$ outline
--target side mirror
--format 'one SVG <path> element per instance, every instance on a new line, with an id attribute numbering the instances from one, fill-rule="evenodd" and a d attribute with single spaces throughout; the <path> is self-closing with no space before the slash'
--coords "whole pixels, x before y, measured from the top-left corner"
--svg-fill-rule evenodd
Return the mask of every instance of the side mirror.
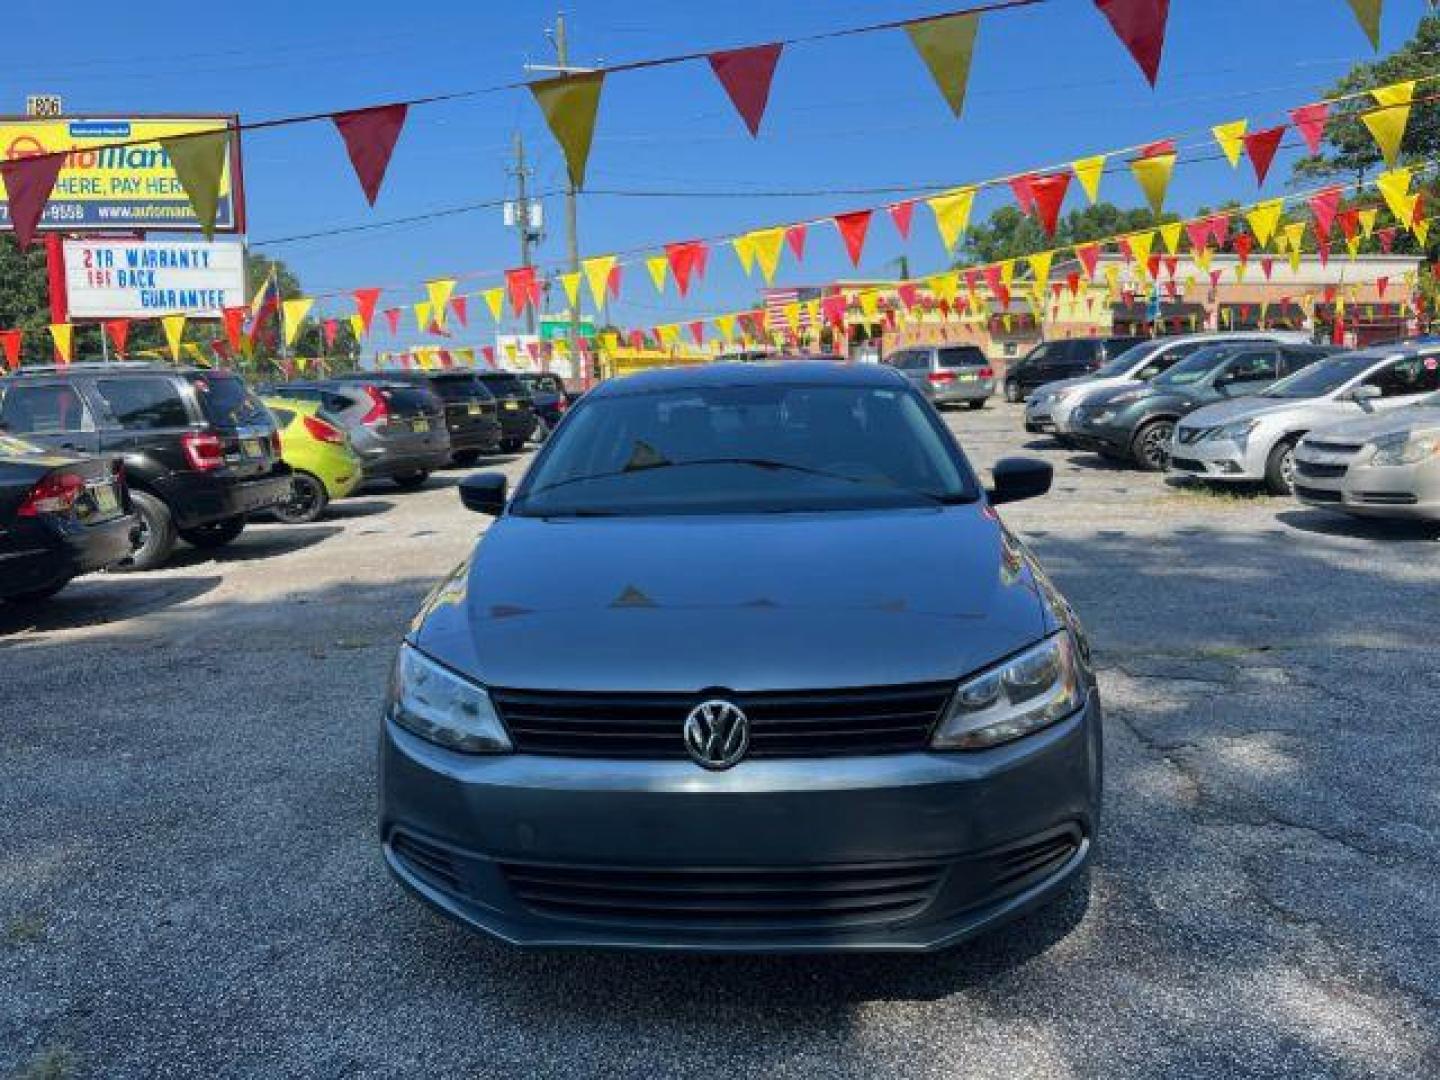
<path id="1" fill-rule="evenodd" d="M 462 503 L 469 511 L 498 517 L 503 511 L 507 500 L 507 477 L 500 473 L 477 473 L 466 477 L 459 483 L 459 492 Z"/>
<path id="2" fill-rule="evenodd" d="M 1053 467 L 1048 463 L 1037 459 L 1012 457 L 998 460 L 992 469 L 993 485 L 988 494 L 992 505 L 1014 502 L 1041 496 L 1049 492 L 1053 477 Z"/>
<path id="3" fill-rule="evenodd" d="M 1380 398 L 1383 394 L 1379 387 L 1367 384 L 1355 387 L 1349 394 L 1350 400 L 1360 404 Z"/>

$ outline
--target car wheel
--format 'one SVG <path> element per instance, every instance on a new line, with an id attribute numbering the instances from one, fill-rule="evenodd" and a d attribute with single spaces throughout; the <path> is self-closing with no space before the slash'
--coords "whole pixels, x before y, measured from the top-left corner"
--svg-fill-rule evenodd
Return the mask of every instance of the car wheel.
<path id="1" fill-rule="evenodd" d="M 1265 486 L 1270 494 L 1276 496 L 1284 496 L 1293 494 L 1295 470 L 1294 461 L 1294 450 L 1300 436 L 1295 436 L 1279 442 L 1271 451 L 1267 458 L 1265 473 Z"/>
<path id="2" fill-rule="evenodd" d="M 967 402 L 969 410 L 976 411 L 983 409 L 986 403 L 984 399 Z"/>
<path id="3" fill-rule="evenodd" d="M 1131 455 L 1136 463 L 1142 470 L 1154 472 L 1164 471 L 1168 465 L 1170 454 L 1170 448 L 1175 428 L 1174 422 L 1169 420 L 1155 420 L 1142 426 L 1131 443 Z"/>
<path id="4" fill-rule="evenodd" d="M 139 521 L 139 544 L 129 557 L 111 569 L 118 572 L 145 571 L 157 568 L 167 561 L 174 548 L 177 535 L 173 517 L 165 503 L 149 493 L 131 488 L 130 499 Z"/>
<path id="5" fill-rule="evenodd" d="M 467 468 L 473 466 L 478 462 L 480 455 L 480 451 L 476 450 L 465 450 L 463 451 L 458 451 L 452 454 L 452 462 L 455 466 Z"/>
<path id="6" fill-rule="evenodd" d="M 205 525 L 179 531 L 179 537 L 196 548 L 208 550 L 217 549 L 228 545 L 241 535 L 246 525 L 246 518 L 242 515 Z"/>
<path id="7" fill-rule="evenodd" d="M 322 482 L 312 474 L 297 471 L 292 477 L 292 486 L 290 499 L 272 509 L 273 514 L 280 522 L 288 524 L 299 524 L 312 523 L 320 518 L 328 505 L 329 496 Z"/>
<path id="8" fill-rule="evenodd" d="M 58 593 L 68 584 L 71 579 L 65 578 L 43 588 L 16 593 L 3 597 L 4 601 L 19 605 L 25 605 L 39 603 L 49 599 Z"/>
<path id="9" fill-rule="evenodd" d="M 424 486 L 430 475 L 429 471 L 420 471 L 401 475 L 393 478 L 396 485 L 403 490 L 411 491 L 419 489 Z"/>
<path id="10" fill-rule="evenodd" d="M 1023 396 L 1017 384 L 1008 380 L 1004 386 L 1004 397 L 1007 402 L 1013 404 L 1018 404 L 1023 400 Z"/>

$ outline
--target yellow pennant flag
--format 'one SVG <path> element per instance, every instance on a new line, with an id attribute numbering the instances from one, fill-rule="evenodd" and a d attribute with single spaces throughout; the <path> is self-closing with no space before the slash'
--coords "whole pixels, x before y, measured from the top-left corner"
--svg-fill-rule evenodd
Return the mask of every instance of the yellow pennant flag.
<path id="1" fill-rule="evenodd" d="M 568 304 L 572 310 L 577 310 L 579 305 L 579 294 L 582 274 L 578 272 L 560 274 L 560 279 Z"/>
<path id="2" fill-rule="evenodd" d="M 1208 245 L 1191 253 L 1192 257 L 1197 266 L 1202 270 L 1207 272 L 1210 269 L 1214 252 Z"/>
<path id="3" fill-rule="evenodd" d="M 1220 146 L 1231 166 L 1237 168 L 1244 146 L 1244 139 L 1249 121 L 1242 119 L 1228 123 L 1212 126 L 1212 132 L 1216 141 Z"/>
<path id="4" fill-rule="evenodd" d="M 284 328 L 284 339 L 287 346 L 292 346 L 298 337 L 301 326 L 313 306 L 314 300 L 308 296 L 284 301 L 282 305 Z"/>
<path id="5" fill-rule="evenodd" d="M 1289 262 L 1292 272 L 1298 272 L 1300 267 L 1302 255 L 1302 251 L 1300 245 L 1295 245 L 1290 249 L 1289 256 Z"/>
<path id="6" fill-rule="evenodd" d="M 955 272 L 934 275 L 926 280 L 932 293 L 937 299 L 953 305 L 957 297 L 959 285 L 959 274 Z"/>
<path id="7" fill-rule="evenodd" d="M 1358 219 L 1361 229 L 1362 236 L 1368 240 L 1373 234 L 1378 214 L 1378 210 L 1374 207 L 1358 211 Z"/>
<path id="8" fill-rule="evenodd" d="M 1015 270 L 1015 260 L 1011 259 L 1002 261 L 998 265 L 1001 282 L 1008 287 L 1013 281 Z"/>
<path id="9" fill-rule="evenodd" d="M 481 295 L 494 321 L 499 322 L 502 317 L 505 290 L 502 286 L 483 291 Z"/>
<path id="10" fill-rule="evenodd" d="M 577 75 L 566 75 L 531 83 L 530 88 L 545 117 L 548 125 L 564 153 L 571 186 L 577 190 L 583 188 L 584 180 L 605 73 L 601 70 Z"/>
<path id="11" fill-rule="evenodd" d="M 1348 250 L 1349 256 L 1352 260 L 1358 256 L 1360 245 L 1363 239 L 1358 233 L 1346 238 L 1346 245 Z"/>
<path id="12" fill-rule="evenodd" d="M 1375 183 L 1392 214 L 1403 224 L 1407 223 L 1413 206 L 1408 200 L 1408 194 L 1412 178 L 1412 170 L 1409 166 L 1381 173 L 1376 178 Z"/>
<path id="13" fill-rule="evenodd" d="M 1107 155 L 1098 155 L 1075 160 L 1071 166 L 1074 173 L 1091 203 L 1094 204 L 1098 199 L 1100 181 L 1107 161 Z"/>
<path id="14" fill-rule="evenodd" d="M 744 274 L 748 276 L 752 273 L 755 257 L 753 243 L 749 235 L 741 235 L 732 239 L 731 244 L 737 256 Z"/>
<path id="15" fill-rule="evenodd" d="M 182 346 L 182 340 L 187 319 L 183 313 L 164 317 L 160 320 L 172 361 L 179 362 Z M 287 345 L 291 340 L 287 338 Z"/>
<path id="16" fill-rule="evenodd" d="M 1140 272 L 1143 276 L 1148 276 L 1148 269 L 1147 264 L 1152 252 L 1155 235 L 1153 232 L 1146 231 L 1129 234 L 1126 238 L 1129 242 L 1131 250 Z"/>
<path id="17" fill-rule="evenodd" d="M 671 324 L 655 326 L 655 331 L 663 347 L 667 349 L 672 348 L 677 342 L 679 335 L 679 325 Z"/>
<path id="18" fill-rule="evenodd" d="M 1373 89 L 1370 93 L 1380 107 L 1362 114 L 1361 118 L 1379 147 L 1386 163 L 1393 168 L 1397 162 L 1400 147 L 1409 119 L 1415 84 L 1415 79 Z"/>
<path id="19" fill-rule="evenodd" d="M 358 343 L 362 340 L 365 335 L 365 327 L 363 317 L 357 313 L 350 316 L 348 320 L 354 340 Z"/>
<path id="20" fill-rule="evenodd" d="M 878 316 L 879 306 L 879 299 L 878 292 L 872 288 L 859 291 L 858 298 L 860 307 L 866 319 L 872 321 Z"/>
<path id="21" fill-rule="evenodd" d="M 1001 315 L 1002 326 L 1007 334 L 1012 332 L 1013 326 L 1013 319 L 1009 312 Z"/>
<path id="22" fill-rule="evenodd" d="M 1034 281 L 1034 291 L 1038 294 L 1042 294 L 1048 285 L 1054 253 L 1053 249 L 1036 253 L 1026 257 L 1032 272 Z"/>
<path id="23" fill-rule="evenodd" d="M 1167 253 L 1172 256 L 1177 255 L 1179 252 L 1184 222 L 1176 221 L 1161 226 L 1158 230 Z"/>
<path id="24" fill-rule="evenodd" d="M 1410 225 L 1410 229 L 1422 247 L 1428 243 L 1428 236 L 1430 225 L 1430 220 L 1416 217 L 1412 214 L 1413 219 Z"/>
<path id="25" fill-rule="evenodd" d="M 1304 221 L 1290 223 L 1285 226 L 1283 231 L 1289 247 L 1297 252 L 1301 249 L 1305 232 L 1307 227 Z"/>
<path id="26" fill-rule="evenodd" d="M 1161 213 L 1177 157 L 1175 152 L 1166 152 L 1131 160 L 1130 165 L 1132 173 L 1145 195 L 1153 213 L 1158 217 Z"/>
<path id="27" fill-rule="evenodd" d="M 1285 204 L 1283 199 L 1277 198 L 1259 203 L 1246 215 L 1246 219 L 1258 243 L 1263 247 L 1269 244 L 1277 229 Z"/>
<path id="28" fill-rule="evenodd" d="M 1106 280 L 1108 299 L 1112 302 L 1120 294 L 1119 279 L 1119 267 L 1112 263 L 1103 267 Z"/>
<path id="29" fill-rule="evenodd" d="M 581 268 L 590 290 L 591 296 L 597 310 L 606 306 L 610 276 L 617 261 L 615 255 L 607 255 L 590 258 L 582 261 Z"/>
<path id="30" fill-rule="evenodd" d="M 789 327 L 793 330 L 798 330 L 800 327 L 800 311 L 801 305 L 797 302 L 791 302 L 783 305 L 783 310 L 785 319 Z"/>
<path id="31" fill-rule="evenodd" d="M 50 324 L 49 329 L 55 349 L 61 363 L 69 364 L 72 359 L 73 325 L 69 323 L 59 323 L 57 324 Z"/>
<path id="32" fill-rule="evenodd" d="M 453 350 L 453 354 L 462 361 L 464 365 L 472 368 L 476 366 L 476 355 L 474 347 L 465 347 Z"/>
<path id="33" fill-rule="evenodd" d="M 966 187 L 950 193 L 934 197 L 927 201 L 936 218 L 936 224 L 947 252 L 953 250 L 958 239 L 968 226 L 976 191 L 975 187 Z"/>
<path id="34" fill-rule="evenodd" d="M 734 332 L 736 321 L 736 316 L 732 314 L 725 314 L 727 315 L 716 316 L 712 321 L 726 342 L 733 341 Z"/>
<path id="35" fill-rule="evenodd" d="M 645 259 L 645 266 L 658 293 L 663 294 L 668 272 L 668 259 L 663 254 Z"/>
<path id="36" fill-rule="evenodd" d="M 428 301 L 416 302 L 412 307 L 418 330 L 423 333 L 428 329 L 431 323 L 432 312 Z"/>
<path id="37" fill-rule="evenodd" d="M 754 231 L 748 234 L 751 248 L 767 285 L 772 282 L 777 269 L 786 232 L 786 228 L 776 228 Z"/>
<path id="38" fill-rule="evenodd" d="M 455 279 L 436 279 L 426 283 L 427 291 L 432 312 L 436 322 L 442 329 L 445 324 L 447 305 L 457 283 Z"/>

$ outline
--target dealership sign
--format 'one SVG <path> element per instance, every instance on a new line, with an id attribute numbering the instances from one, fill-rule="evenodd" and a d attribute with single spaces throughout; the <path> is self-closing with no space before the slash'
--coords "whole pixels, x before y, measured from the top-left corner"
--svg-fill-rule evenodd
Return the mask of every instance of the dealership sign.
<path id="1" fill-rule="evenodd" d="M 200 224 L 163 147 L 151 140 L 192 133 L 221 130 L 235 122 L 224 118 L 136 118 L 132 119 L 0 117 L 0 159 L 8 160 L 64 151 L 67 156 L 38 227 L 51 231 L 199 231 Z M 235 179 L 239 176 L 238 140 L 231 139 L 231 154 L 222 177 L 216 227 L 221 233 L 243 230 L 243 206 Z M 9 228 L 9 200 L 0 181 L 0 229 Z"/>
<path id="2" fill-rule="evenodd" d="M 223 308 L 245 305 L 244 251 L 239 242 L 159 242 L 96 240 L 67 240 L 64 244 L 65 275 L 71 319 L 146 318 L 177 314 L 218 317 Z"/>

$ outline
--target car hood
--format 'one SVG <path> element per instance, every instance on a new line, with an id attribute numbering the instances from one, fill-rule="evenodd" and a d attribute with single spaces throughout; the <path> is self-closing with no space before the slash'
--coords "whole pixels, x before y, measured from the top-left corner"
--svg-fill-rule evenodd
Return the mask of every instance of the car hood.
<path id="1" fill-rule="evenodd" d="M 1213 427 L 1234 421 L 1272 414 L 1283 413 L 1312 404 L 1318 399 L 1269 399 L 1256 396 L 1220 401 L 1203 407 L 1190 414 L 1184 421 L 1186 427 L 1191 428 Z"/>
<path id="2" fill-rule="evenodd" d="M 501 518 L 480 541 L 470 559 L 432 593 L 412 627 L 410 638 L 426 654 L 488 685 L 520 689 L 696 692 L 713 687 L 742 691 L 868 686 L 955 679 L 1037 641 L 1051 624 L 1029 557 L 986 507 L 976 505 L 917 510 L 754 516 L 581 519 Z"/>
<path id="3" fill-rule="evenodd" d="M 1330 425 L 1317 429 L 1313 434 L 1318 438 L 1360 443 L 1385 435 L 1406 433 L 1416 430 L 1427 430 L 1440 429 L 1440 407 L 1404 407 Z"/>

